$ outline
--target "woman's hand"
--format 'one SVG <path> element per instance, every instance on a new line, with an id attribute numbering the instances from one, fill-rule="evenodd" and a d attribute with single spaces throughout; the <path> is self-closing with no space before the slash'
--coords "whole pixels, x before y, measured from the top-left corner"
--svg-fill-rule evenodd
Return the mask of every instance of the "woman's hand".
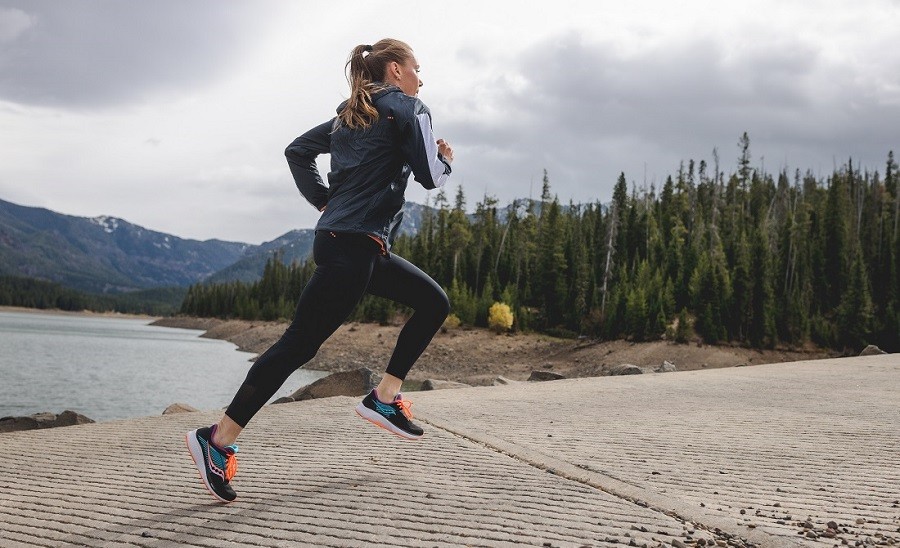
<path id="1" fill-rule="evenodd" d="M 441 156 L 446 160 L 448 164 L 452 163 L 453 159 L 453 149 L 444 139 L 439 139 L 435 142 L 438 146 L 438 151 Z"/>

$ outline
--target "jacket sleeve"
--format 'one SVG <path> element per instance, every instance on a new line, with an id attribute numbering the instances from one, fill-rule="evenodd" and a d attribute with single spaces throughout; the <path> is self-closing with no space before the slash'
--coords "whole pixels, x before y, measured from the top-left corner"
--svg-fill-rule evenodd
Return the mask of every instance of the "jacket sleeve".
<path id="1" fill-rule="evenodd" d="M 320 154 L 330 153 L 330 139 L 333 123 L 333 119 L 313 128 L 296 139 L 286 148 L 285 153 L 289 167 L 295 181 L 296 186 L 307 201 L 319 210 L 323 210 L 327 202 L 328 187 L 324 183 L 318 171 L 316 164 L 316 157 Z"/>
<path id="2" fill-rule="evenodd" d="M 426 189 L 432 189 L 441 187 L 450 179 L 451 167 L 438 152 L 438 147 L 432 129 L 430 112 L 418 99 L 415 103 L 416 107 L 401 123 L 401 146 L 404 158 L 412 170 L 415 179 Z"/>

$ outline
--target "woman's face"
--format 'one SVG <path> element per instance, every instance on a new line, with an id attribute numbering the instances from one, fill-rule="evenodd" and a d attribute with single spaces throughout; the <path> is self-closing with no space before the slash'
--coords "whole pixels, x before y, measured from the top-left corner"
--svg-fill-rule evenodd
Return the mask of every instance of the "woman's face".
<path id="1" fill-rule="evenodd" d="M 396 85 L 406 94 L 410 96 L 416 96 L 419 89 L 423 84 L 418 75 L 419 70 L 419 66 L 414 56 L 410 56 L 403 64 L 397 63 L 395 75 L 397 80 Z"/>

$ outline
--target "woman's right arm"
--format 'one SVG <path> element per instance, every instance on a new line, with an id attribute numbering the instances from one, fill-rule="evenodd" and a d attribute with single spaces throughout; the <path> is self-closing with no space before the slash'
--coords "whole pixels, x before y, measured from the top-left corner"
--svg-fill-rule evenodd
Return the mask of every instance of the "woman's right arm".
<path id="1" fill-rule="evenodd" d="M 320 154 L 330 153 L 330 138 L 334 121 L 334 119 L 315 127 L 294 140 L 285 150 L 285 155 L 297 187 L 306 200 L 320 211 L 324 210 L 327 202 L 328 187 L 324 183 L 318 171 L 316 164 L 316 157 Z"/>

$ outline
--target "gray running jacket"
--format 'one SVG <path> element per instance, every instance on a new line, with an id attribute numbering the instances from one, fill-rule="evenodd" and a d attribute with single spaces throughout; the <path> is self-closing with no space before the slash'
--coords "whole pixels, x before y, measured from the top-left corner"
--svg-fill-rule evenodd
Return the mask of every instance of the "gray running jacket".
<path id="1" fill-rule="evenodd" d="M 432 130 L 430 110 L 418 99 L 407 95 L 394 85 L 372 95 L 373 103 L 379 114 L 378 120 L 370 128 L 353 130 L 342 125 L 337 117 L 310 130 L 293 141 L 284 152 L 299 192 L 317 209 L 324 210 L 315 229 L 336 232 L 364 233 L 379 238 L 389 250 L 402 218 L 402 207 L 405 202 L 404 194 L 410 172 L 426 190 L 443 186 L 449 179 L 451 167 L 440 154 Z M 317 155 L 331 153 L 331 165 L 327 187 L 323 182 L 315 162 Z"/>

